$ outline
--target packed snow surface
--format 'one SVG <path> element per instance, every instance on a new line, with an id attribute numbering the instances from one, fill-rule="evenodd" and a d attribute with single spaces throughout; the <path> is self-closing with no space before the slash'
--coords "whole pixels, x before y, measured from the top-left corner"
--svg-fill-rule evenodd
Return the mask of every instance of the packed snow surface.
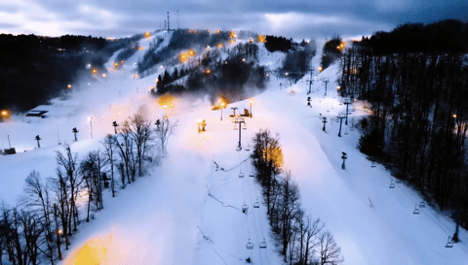
<path id="1" fill-rule="evenodd" d="M 454 233 L 455 224 L 444 215 L 429 206 L 420 209 L 420 214 L 413 214 L 414 206 L 422 201 L 421 197 L 403 183 L 397 183 L 395 188 L 389 189 L 392 177 L 382 166 L 371 167 L 371 162 L 356 149 L 360 133 L 350 128 L 361 116 L 368 115 L 361 102 L 356 102 L 346 124 L 343 119 L 341 137 L 337 136 L 340 125 L 335 116 L 345 111 L 346 106 L 339 103 L 336 88 L 337 65 L 333 65 L 317 76 L 312 87 L 313 93 L 307 95 L 308 84 L 305 77 L 295 84 L 286 79 L 272 77 L 265 92 L 252 98 L 253 118 L 245 118 L 247 130 L 241 130 L 243 151 L 236 151 L 239 134 L 229 116 L 231 107 L 250 108 L 249 99 L 231 104 L 224 111 L 222 121 L 220 111 L 212 111 L 208 99 L 178 98 L 173 109 L 163 110 L 148 92 L 149 87 L 154 86 L 157 75 L 164 71 L 164 65 L 153 75 L 140 79 L 132 78 L 134 65 L 144 54 L 144 49 L 139 51 L 118 70 L 109 72 L 106 78 L 92 84 L 79 84 L 73 87 L 71 98 L 64 101 L 57 99 L 50 105 L 36 108 L 49 111 L 47 119 L 39 119 L 18 115 L 8 122 L 0 124 L 0 146 L 8 149 L 7 134 L 19 154 L 0 157 L 0 199 L 13 206 L 21 197 L 25 179 L 32 170 L 38 170 L 44 179 L 56 173 L 55 150 L 63 150 L 63 144 L 67 142 L 82 159 L 86 152 L 103 148 L 100 142 L 105 135 L 113 132 L 112 121 L 122 122 L 140 109 L 147 109 L 147 118 L 154 121 L 166 113 L 171 121 L 179 120 L 176 134 L 169 139 L 168 154 L 159 166 L 150 165 L 146 174 L 112 198 L 107 190 L 104 200 L 104 209 L 95 213 L 91 222 L 80 224 L 78 233 L 72 237 L 70 248 L 65 254 L 65 264 L 244 264 L 247 257 L 251 257 L 254 264 L 283 264 L 282 259 L 275 251 L 269 230 L 265 207 L 253 208 L 254 203 L 261 200 L 260 186 L 249 175 L 253 168 L 249 159 L 252 136 L 262 128 L 279 134 L 285 160 L 284 169 L 290 170 L 301 191 L 303 207 L 312 218 L 320 218 L 334 235 L 347 264 L 391 265 L 398 264 L 468 264 L 468 234 L 461 228 L 461 242 L 450 249 L 444 247 L 448 237 Z M 278 53 L 269 54 L 263 48 L 261 62 L 273 69 L 281 62 L 282 55 Z M 197 120 L 206 119 L 207 132 L 197 133 Z M 147 48 L 154 36 L 140 41 L 140 46 Z M 72 127 L 79 129 L 78 142 L 73 142 Z M 347 153 L 346 168 L 342 170 L 342 151 Z M 40 135 L 42 148 L 36 149 L 35 135 Z M 327 117 L 326 132 L 322 131 L 322 116 Z M 252 251 L 245 248 L 249 239 L 255 246 Z M 262 250 L 257 246 L 265 239 L 268 247 Z M 324 76 L 330 79 L 325 97 Z M 248 214 L 241 213 L 243 203 L 249 206 Z M 312 96 L 312 108 L 307 106 L 307 96 Z M 313 59 L 313 65 L 318 68 L 318 56 Z M 227 171 L 216 170 L 215 162 Z M 112 57 L 107 66 L 111 69 L 113 61 Z M 239 178 L 241 171 L 246 177 Z"/>

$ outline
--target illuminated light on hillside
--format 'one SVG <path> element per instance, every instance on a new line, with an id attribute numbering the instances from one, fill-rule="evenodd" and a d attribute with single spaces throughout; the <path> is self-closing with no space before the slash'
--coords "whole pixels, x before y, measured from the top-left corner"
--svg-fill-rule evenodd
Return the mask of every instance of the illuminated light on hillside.
<path id="1" fill-rule="evenodd" d="M 223 44 L 221 43 L 219 43 L 217 44 L 218 48 L 222 48 L 223 46 Z"/>
<path id="2" fill-rule="evenodd" d="M 236 38 L 236 36 L 235 32 L 231 31 L 230 34 L 230 38 Z"/>
<path id="3" fill-rule="evenodd" d="M 189 51 L 188 49 L 188 53 L 187 51 L 188 56 L 192 57 L 195 56 L 195 51 L 191 49 Z"/>
<path id="4" fill-rule="evenodd" d="M 263 35 L 259 35 L 257 38 L 258 42 L 263 43 L 267 42 L 266 41 L 266 37 Z"/>
<path id="5" fill-rule="evenodd" d="M 145 48 L 143 47 L 138 47 L 138 50 L 143 50 Z"/>
<path id="6" fill-rule="evenodd" d="M 192 30 L 188 30 L 188 33 L 192 33 Z"/>
<path id="7" fill-rule="evenodd" d="M 125 61 L 123 60 L 122 60 L 119 62 L 123 65 Z"/>
<path id="8" fill-rule="evenodd" d="M 106 78 L 107 76 L 104 72 L 102 75 L 103 78 Z"/>
<path id="9" fill-rule="evenodd" d="M 146 32 L 144 33 L 145 37 L 150 37 L 151 36 L 150 32 Z"/>
<path id="10" fill-rule="evenodd" d="M 234 44 L 235 40 L 234 39 L 230 39 L 232 40 L 229 40 L 229 44 Z"/>
<path id="11" fill-rule="evenodd" d="M 319 72 L 322 72 L 323 71 L 323 67 L 321 66 L 318 67 Z"/>
<path id="12" fill-rule="evenodd" d="M 72 87 L 71 83 L 70 85 L 69 83 L 67 86 L 68 89 L 71 89 Z"/>
<path id="13" fill-rule="evenodd" d="M 11 111 L 4 109 L 6 110 L 3 110 L 0 112 L 2 120 L 3 119 L 8 119 L 11 115 Z"/>
<path id="14" fill-rule="evenodd" d="M 187 60 L 188 59 L 188 55 L 185 53 L 180 53 L 179 56 L 179 60 L 181 63 L 185 63 Z"/>
<path id="15" fill-rule="evenodd" d="M 113 63 L 115 64 L 113 64 L 115 68 L 116 68 L 120 65 L 116 62 Z"/>
<path id="16" fill-rule="evenodd" d="M 206 33 L 210 33 L 210 30 L 208 28 L 206 31 L 208 32 Z"/>
<path id="17" fill-rule="evenodd" d="M 215 31 L 217 32 L 215 33 L 220 34 L 221 31 L 219 29 Z"/>
<path id="18" fill-rule="evenodd" d="M 206 46 L 206 48 L 204 49 L 209 50 L 212 48 L 209 46 L 210 45 Z"/>
<path id="19" fill-rule="evenodd" d="M 253 43 L 254 41 L 251 37 L 249 40 L 249 43 Z"/>
<path id="20" fill-rule="evenodd" d="M 212 72 L 211 71 L 210 69 L 206 69 L 205 72 L 206 75 L 208 75 Z"/>
<path id="21" fill-rule="evenodd" d="M 97 74 L 98 70 L 95 68 L 93 68 L 91 72 L 93 73 L 91 74 Z"/>
<path id="22" fill-rule="evenodd" d="M 197 30 L 193 30 L 193 33 L 196 34 L 197 32 Z"/>

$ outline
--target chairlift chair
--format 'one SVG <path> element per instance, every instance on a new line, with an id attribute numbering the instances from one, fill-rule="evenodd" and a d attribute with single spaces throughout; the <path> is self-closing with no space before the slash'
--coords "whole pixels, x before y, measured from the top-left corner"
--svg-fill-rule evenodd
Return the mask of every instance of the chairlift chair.
<path id="1" fill-rule="evenodd" d="M 245 175 L 241 170 L 238 176 L 240 177 L 238 178 L 244 178 Z"/>
<path id="2" fill-rule="evenodd" d="M 246 243 L 246 247 L 248 250 L 252 250 L 254 247 L 254 245 L 250 240 L 249 238 L 247 245 Z"/>
<path id="3" fill-rule="evenodd" d="M 254 201 L 253 208 L 258 208 L 256 209 L 260 208 L 260 205 L 258 201 L 256 201 L 255 203 Z"/>
<path id="4" fill-rule="evenodd" d="M 244 204 L 242 206 L 242 211 L 243 213 L 247 213 L 248 209 L 249 209 L 249 207 L 246 203 L 245 205 L 245 201 Z"/>
<path id="5" fill-rule="evenodd" d="M 255 177 L 254 173 L 255 172 L 251 171 L 250 170 L 249 177 Z"/>
<path id="6" fill-rule="evenodd" d="M 419 214 L 420 213 L 420 209 L 419 211 L 418 207 L 416 203 L 413 211 L 413 214 Z"/>
<path id="7" fill-rule="evenodd" d="M 267 245 L 265 239 L 263 239 L 263 241 L 259 243 L 259 248 L 264 249 L 268 248 L 267 247 Z"/>
<path id="8" fill-rule="evenodd" d="M 425 202 L 426 201 L 422 201 L 419 203 L 419 207 L 421 208 L 425 208 L 426 207 Z"/>
<path id="9" fill-rule="evenodd" d="M 347 135 L 349 134 L 348 128 L 347 130 L 346 128 L 344 134 Z"/>
<path id="10" fill-rule="evenodd" d="M 394 184 L 393 180 L 392 178 L 389 188 L 391 189 L 395 188 L 395 182 Z"/>
<path id="11" fill-rule="evenodd" d="M 447 242 L 445 246 L 447 248 L 452 248 L 453 246 L 453 242 L 450 236 L 449 235 Z"/>
<path id="12" fill-rule="evenodd" d="M 330 109 L 327 109 L 327 112 L 330 112 Z"/>
<path id="13" fill-rule="evenodd" d="M 373 161 L 371 165 L 372 169 L 374 167 L 376 167 L 376 163 Z"/>
<path id="14" fill-rule="evenodd" d="M 237 122 L 234 128 L 234 130 L 238 130 L 238 127 Z"/>

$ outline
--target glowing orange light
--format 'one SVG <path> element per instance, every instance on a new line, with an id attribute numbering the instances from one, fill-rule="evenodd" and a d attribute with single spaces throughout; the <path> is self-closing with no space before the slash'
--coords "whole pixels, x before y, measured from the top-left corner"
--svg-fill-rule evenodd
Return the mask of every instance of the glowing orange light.
<path id="1" fill-rule="evenodd" d="M 188 58 L 187 54 L 183 53 L 180 53 L 179 55 L 179 59 L 181 63 L 187 62 L 186 61 Z"/>
<path id="2" fill-rule="evenodd" d="M 236 38 L 236 36 L 235 32 L 231 31 L 230 34 L 230 38 Z"/>
<path id="3" fill-rule="evenodd" d="M 254 42 L 252 38 L 250 38 L 249 41 L 249 43 L 253 43 Z"/>
<path id="4" fill-rule="evenodd" d="M 266 37 L 263 35 L 259 35 L 257 38 L 258 42 L 263 43 L 267 42 L 266 41 Z"/>
<path id="5" fill-rule="evenodd" d="M 191 49 L 186 53 L 191 57 L 195 55 L 195 51 Z"/>
<path id="6" fill-rule="evenodd" d="M 68 84 L 67 87 L 69 89 L 71 89 L 72 85 L 70 84 Z"/>
<path id="7" fill-rule="evenodd" d="M 206 69 L 205 72 L 205 74 L 210 74 L 211 72 L 211 70 L 210 69 Z"/>
<path id="8" fill-rule="evenodd" d="M 192 33 L 192 30 L 188 30 L 188 33 Z"/>
<path id="9" fill-rule="evenodd" d="M 223 46 L 223 44 L 222 43 L 218 43 L 217 47 L 218 46 L 220 48 L 224 47 Z"/>
<path id="10" fill-rule="evenodd" d="M 453 118 L 457 118 L 457 115 L 455 114 L 452 115 Z"/>
<path id="11" fill-rule="evenodd" d="M 104 73 L 103 75 L 102 73 L 102 77 L 105 78 L 108 76 Z"/>
<path id="12" fill-rule="evenodd" d="M 210 46 L 206 46 L 206 50 L 210 50 L 212 48 Z"/>
<path id="13" fill-rule="evenodd" d="M 143 50 L 145 48 L 143 47 L 138 47 L 138 50 Z"/>
<path id="14" fill-rule="evenodd" d="M 117 67 L 120 65 L 116 62 L 114 62 L 114 67 L 118 68 Z"/>
<path id="15" fill-rule="evenodd" d="M 197 30 L 193 30 L 193 33 L 196 34 L 197 32 Z"/>
<path id="16" fill-rule="evenodd" d="M 124 60 L 121 60 L 120 63 L 123 64 L 124 64 Z"/>
<path id="17" fill-rule="evenodd" d="M 235 41 L 236 40 L 233 39 L 229 40 L 229 44 L 233 44 Z"/>
<path id="18" fill-rule="evenodd" d="M 138 74 L 136 73 L 134 73 L 133 77 L 136 78 L 138 77 Z"/>
<path id="19" fill-rule="evenodd" d="M 218 28 L 218 30 L 216 30 L 216 33 L 219 34 L 221 32 Z"/>
<path id="20" fill-rule="evenodd" d="M 150 33 L 149 32 L 145 32 L 145 37 L 150 37 Z"/>
<path id="21" fill-rule="evenodd" d="M 322 66 L 319 66 L 318 68 L 319 72 L 322 72 L 323 70 Z"/>
<path id="22" fill-rule="evenodd" d="M 244 58 L 243 57 L 242 62 L 245 62 L 247 60 Z"/>
<path id="23" fill-rule="evenodd" d="M 337 86 L 337 90 L 340 90 L 342 88 L 339 86 Z"/>
<path id="24" fill-rule="evenodd" d="M 211 30 L 207 29 L 207 33 L 210 33 L 210 31 Z"/>
<path id="25" fill-rule="evenodd" d="M 93 68 L 92 71 L 93 74 L 97 74 L 98 70 L 95 68 Z"/>

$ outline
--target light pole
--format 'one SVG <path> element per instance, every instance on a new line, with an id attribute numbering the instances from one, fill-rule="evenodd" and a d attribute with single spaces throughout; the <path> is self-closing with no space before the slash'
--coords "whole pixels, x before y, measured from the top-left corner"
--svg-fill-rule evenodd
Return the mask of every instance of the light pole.
<path id="1" fill-rule="evenodd" d="M 157 120 L 156 120 L 155 124 L 157 127 L 157 131 L 161 130 L 160 129 L 160 125 L 161 123 L 159 119 Z"/>
<path id="2" fill-rule="evenodd" d="M 344 152 L 342 152 L 342 157 L 341 158 L 343 159 L 342 168 L 344 171 L 345 167 L 345 161 L 347 158 L 347 154 Z"/>
<path id="3" fill-rule="evenodd" d="M 221 122 L 223 119 L 223 108 L 225 108 L 225 104 L 226 103 L 222 102 L 220 104 L 221 117 L 220 118 Z"/>
<path id="4" fill-rule="evenodd" d="M 93 117 L 89 117 L 90 127 L 90 134 L 92 140 L 93 138 L 93 130 L 92 123 Z"/>
<path id="5" fill-rule="evenodd" d="M 249 101 L 250 109 L 250 118 L 252 118 L 252 108 L 253 100 L 251 100 Z"/>
<path id="6" fill-rule="evenodd" d="M 323 117 L 323 121 L 322 121 L 324 125 L 323 126 L 323 127 L 322 131 L 326 131 L 326 125 L 327 121 L 326 117 Z"/>

